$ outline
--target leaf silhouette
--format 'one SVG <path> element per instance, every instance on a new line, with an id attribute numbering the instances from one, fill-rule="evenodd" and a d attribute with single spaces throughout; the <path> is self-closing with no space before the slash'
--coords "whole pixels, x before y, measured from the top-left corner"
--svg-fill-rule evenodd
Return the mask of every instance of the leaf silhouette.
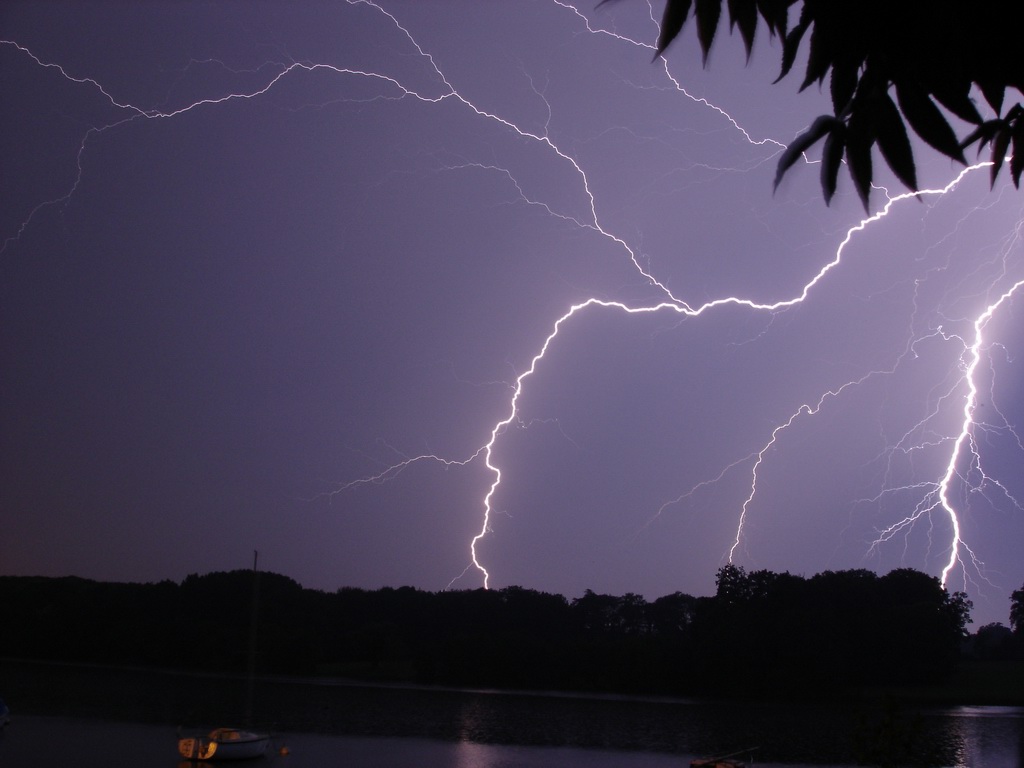
<path id="1" fill-rule="evenodd" d="M 663 16 L 654 59 L 657 59 L 680 33 L 689 15 L 692 0 L 667 0 Z"/>
<path id="2" fill-rule="evenodd" d="M 896 83 L 896 93 L 900 108 L 907 121 L 918 136 L 935 149 L 953 159 L 966 164 L 961 146 L 948 122 L 926 93 L 915 85 Z"/>
<path id="3" fill-rule="evenodd" d="M 786 37 L 788 26 L 788 10 L 792 4 L 791 0 L 757 0 L 758 9 L 768 26 L 770 34 L 777 35 L 782 39 Z"/>
<path id="4" fill-rule="evenodd" d="M 728 0 L 728 8 L 730 19 L 730 26 L 738 27 L 744 43 L 748 62 L 751 56 L 758 20 L 758 10 L 756 0 Z"/>
<path id="5" fill-rule="evenodd" d="M 706 67 L 709 52 L 715 36 L 719 22 L 722 8 L 721 0 L 696 0 L 696 17 L 698 37 L 703 53 L 703 62 Z"/>
<path id="6" fill-rule="evenodd" d="M 804 34 L 810 26 L 813 18 L 805 5 L 798 24 L 786 35 L 783 46 L 781 71 L 774 83 L 781 81 L 789 72 L 794 64 L 799 47 Z"/>
<path id="7" fill-rule="evenodd" d="M 777 188 L 786 172 L 804 153 L 808 149 L 841 122 L 831 115 L 822 115 L 815 121 L 807 131 L 797 136 L 789 145 L 780 157 L 777 167 L 773 188 Z"/>
<path id="8" fill-rule="evenodd" d="M 1010 162 L 1010 167 L 1011 177 L 1015 186 L 1019 188 L 1019 184 L 1022 171 L 1024 171 L 1024 120 L 1017 118 L 1015 121 L 1012 133 L 1012 156 Z"/>
<path id="9" fill-rule="evenodd" d="M 666 0 L 654 59 L 658 58 L 678 38 L 693 10 L 705 67 L 726 4 L 730 31 L 739 30 L 749 63 L 761 16 L 771 36 L 779 35 L 782 45 L 780 70 L 775 84 L 790 74 L 805 38 L 810 33 L 806 70 L 799 87 L 801 91 L 828 76 L 834 118 L 819 118 L 781 154 L 774 183 L 775 187 L 806 149 L 825 136 L 821 182 L 826 204 L 833 198 L 843 158 L 866 210 L 872 183 L 872 151 L 876 142 L 886 162 L 903 184 L 916 189 L 916 169 L 909 132 L 913 132 L 933 149 L 958 162 L 966 163 L 964 149 L 977 143 L 979 153 L 992 143 L 992 184 L 1007 161 L 1015 186 L 1024 174 L 1024 107 L 1019 102 L 997 119 L 984 121 L 972 96 L 979 90 L 988 106 L 1001 115 L 1008 87 L 1024 94 L 1024 59 L 1019 52 L 1019 33 L 1024 23 L 1024 2 L 996 2 L 992 0 L 969 6 L 950 0 L 924 5 L 908 17 L 898 5 L 877 0 L 803 0 L 797 25 L 789 28 L 789 13 L 798 0 Z M 949 114 L 971 125 L 969 136 L 961 140 Z M 598 7 L 613 1 L 599 0 Z"/>
<path id="10" fill-rule="evenodd" d="M 880 151 L 890 167 L 902 183 L 910 189 L 917 191 L 916 170 L 911 145 L 900 113 L 888 93 L 883 93 L 877 100 L 876 110 L 877 118 L 877 138 Z"/>
<path id="11" fill-rule="evenodd" d="M 951 87 L 937 87 L 931 92 L 936 100 L 952 113 L 964 120 L 976 125 L 982 123 L 982 119 L 975 106 L 969 97 L 967 89 L 959 89 Z"/>
<path id="12" fill-rule="evenodd" d="M 1010 126 L 1001 120 L 1003 124 L 996 132 L 993 138 L 992 161 L 990 183 L 994 188 L 995 181 L 1005 159 L 1010 144 L 1011 136 Z"/>
<path id="13" fill-rule="evenodd" d="M 978 82 L 979 87 L 986 100 L 997 114 L 1001 113 L 1005 90 L 1005 84 L 986 80 Z"/>
<path id="14" fill-rule="evenodd" d="M 846 126 L 840 121 L 829 133 L 824 144 L 821 167 L 821 183 L 826 205 L 829 205 L 836 190 L 838 174 L 845 148 L 846 140 Z"/>
<path id="15" fill-rule="evenodd" d="M 867 118 L 859 112 L 855 112 L 851 117 L 848 127 L 846 139 L 846 155 L 851 177 L 866 212 L 867 211 L 873 172 L 872 168 L 871 149 L 874 142 L 867 123 Z"/>
<path id="16" fill-rule="evenodd" d="M 832 69 L 830 84 L 830 92 L 835 113 L 839 116 L 850 102 L 856 89 L 859 77 L 859 65 L 845 62 L 841 64 L 835 63 Z"/>
<path id="17" fill-rule="evenodd" d="M 965 148 L 976 142 L 979 142 L 978 152 L 980 153 L 985 146 L 994 139 L 996 134 L 1004 124 L 1003 120 L 998 119 L 983 122 L 970 134 L 961 142 L 961 147 Z"/>
<path id="18" fill-rule="evenodd" d="M 822 82 L 832 63 L 832 54 L 830 50 L 829 42 L 819 23 L 815 24 L 811 34 L 807 67 L 804 80 L 800 87 L 801 92 L 814 82 Z"/>

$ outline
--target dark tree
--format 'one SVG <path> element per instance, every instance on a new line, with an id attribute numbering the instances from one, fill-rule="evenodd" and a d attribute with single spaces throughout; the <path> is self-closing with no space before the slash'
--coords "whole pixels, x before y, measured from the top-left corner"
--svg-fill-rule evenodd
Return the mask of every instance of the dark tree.
<path id="1" fill-rule="evenodd" d="M 1014 647 L 1014 636 L 1010 629 L 999 622 L 987 624 L 979 628 L 976 633 L 968 638 L 965 649 L 966 655 L 982 661 L 1005 660 L 1012 658 Z"/>
<path id="2" fill-rule="evenodd" d="M 835 192 L 839 169 L 844 159 L 861 200 L 867 209 L 873 173 L 872 150 L 876 145 L 892 171 L 911 190 L 917 189 L 916 167 L 906 126 L 939 153 L 965 164 L 964 150 L 977 143 L 979 152 L 991 144 L 991 180 L 993 185 L 1011 148 L 1010 175 L 1018 187 L 1024 167 L 1024 109 L 1019 100 L 1024 90 L 1024 56 L 1020 55 L 1020 35 L 1024 18 L 1024 3 L 987 0 L 967 4 L 953 0 L 803 0 L 795 26 L 789 12 L 798 0 L 727 0 L 730 29 L 738 28 L 749 56 L 762 19 L 770 36 L 782 40 L 780 80 L 789 74 L 806 39 L 807 63 L 800 90 L 828 82 L 834 114 L 818 117 L 805 132 L 796 137 L 779 159 L 775 186 L 805 151 L 824 138 L 820 184 L 827 204 Z M 666 0 L 656 58 L 676 40 L 692 13 L 705 62 L 723 16 L 721 0 Z M 994 116 L 984 119 L 974 96 L 980 94 Z M 959 134 L 950 123 L 950 116 L 967 125 Z M 1007 88 L 1017 91 L 1007 101 Z"/>
<path id="3" fill-rule="evenodd" d="M 967 635 L 966 626 L 970 621 L 971 603 L 963 592 L 947 593 L 937 578 L 908 568 L 893 571 L 879 579 L 876 601 L 880 609 L 877 615 L 883 629 L 879 669 L 886 670 L 886 677 L 895 682 L 917 683 L 941 679 L 953 671 L 957 663 L 962 642 Z"/>
<path id="4" fill-rule="evenodd" d="M 1024 585 L 1022 588 L 1013 592 L 1011 596 L 1010 623 L 1012 631 L 1018 636 L 1024 637 Z"/>
<path id="5" fill-rule="evenodd" d="M 696 606 L 699 599 L 679 591 L 656 599 L 650 606 L 648 611 L 653 631 L 658 634 L 670 637 L 687 636 L 690 631 L 695 618 Z"/>

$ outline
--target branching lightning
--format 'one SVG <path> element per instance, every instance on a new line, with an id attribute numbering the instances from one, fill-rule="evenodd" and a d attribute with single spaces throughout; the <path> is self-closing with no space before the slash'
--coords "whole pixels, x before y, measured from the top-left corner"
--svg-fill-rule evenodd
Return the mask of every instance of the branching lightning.
<path id="1" fill-rule="evenodd" d="M 75 195 L 82 177 L 82 159 L 91 136 L 139 120 L 171 120 L 191 111 L 224 107 L 229 102 L 261 98 L 290 77 L 321 71 L 380 84 L 382 98 L 413 99 L 429 106 L 454 101 L 468 112 L 543 148 L 575 178 L 587 212 L 586 219 L 560 210 L 555 204 L 526 193 L 511 169 L 495 163 L 472 161 L 446 165 L 447 171 L 481 171 L 505 178 L 522 202 L 611 243 L 620 250 L 657 298 L 644 304 L 594 297 L 573 304 L 555 319 L 528 366 L 510 384 L 511 395 L 502 417 L 486 430 L 487 440 L 458 460 L 431 453 L 407 456 L 375 473 L 340 484 L 328 495 L 335 496 L 364 486 L 390 482 L 413 464 L 434 463 L 450 468 L 482 462 L 491 478 L 480 500 L 480 527 L 469 543 L 469 564 L 447 584 L 450 588 L 473 569 L 478 572 L 486 589 L 492 578 L 479 552 L 480 545 L 490 532 L 503 474 L 495 449 L 508 430 L 521 425 L 521 405 L 531 378 L 557 349 L 558 340 L 582 314 L 594 312 L 612 312 L 628 315 L 666 313 L 693 320 L 728 307 L 773 316 L 811 300 L 815 290 L 841 270 L 848 246 L 864 231 L 876 227 L 899 206 L 917 204 L 919 199 L 947 195 L 968 176 L 989 165 L 985 162 L 962 170 L 945 186 L 889 197 L 883 208 L 849 228 L 831 255 L 791 296 L 770 298 L 731 295 L 690 303 L 677 295 L 644 264 L 627 241 L 603 226 L 598 203 L 583 165 L 549 134 L 551 106 L 540 90 L 532 89 L 547 107 L 549 119 L 542 132 L 528 131 L 509 118 L 482 108 L 458 91 L 435 59 L 395 15 L 371 0 L 347 0 L 348 4 L 369 9 L 403 36 L 439 84 L 439 92 L 431 94 L 409 86 L 391 74 L 319 63 L 292 61 L 268 64 L 264 83 L 251 89 L 199 100 L 165 111 L 136 106 L 118 99 L 96 80 L 67 72 L 61 65 L 41 60 L 29 49 L 12 40 L 0 40 L 0 46 L 12 47 L 40 67 L 51 69 L 70 82 L 98 91 L 119 116 L 84 133 L 77 154 L 78 173 L 65 195 L 37 204 L 14 233 L 3 240 L 0 255 L 19 239 L 44 207 L 65 204 Z M 938 544 L 946 554 L 940 577 L 944 585 L 959 567 L 966 583 L 969 571 L 984 576 L 984 564 L 966 539 L 956 496 L 958 485 L 977 491 L 991 482 L 1019 509 L 1011 493 L 983 471 L 978 435 L 987 426 L 978 420 L 979 382 L 988 345 L 984 337 L 991 321 L 1017 296 L 1024 279 L 1013 280 L 1006 268 L 1009 287 L 992 287 L 992 299 L 972 321 L 972 333 L 966 339 L 951 333 L 942 336 L 948 343 L 963 343 L 958 379 L 944 394 L 941 403 L 960 402 L 956 432 L 936 436 L 931 443 L 949 454 L 943 474 L 932 481 L 883 489 L 876 499 L 899 490 L 919 493 L 919 499 L 905 517 L 880 529 L 868 548 L 869 553 L 936 514 L 946 517 L 950 531 L 947 540 Z M 768 430 L 765 441 L 727 464 L 715 477 L 703 480 L 659 508 L 649 524 L 672 505 L 693 497 L 699 490 L 719 482 L 736 468 L 749 466 L 747 494 L 736 514 L 735 537 L 723 557 L 733 562 L 743 544 L 748 520 L 757 500 L 759 480 L 769 468 L 771 451 L 779 448 L 787 433 L 798 421 L 811 418 L 870 379 L 892 375 L 903 360 L 902 356 L 885 367 L 840 383 L 798 407 Z M 663 58 L 656 65 L 663 69 L 669 88 L 714 111 L 749 143 L 784 148 L 783 143 L 771 138 L 756 139 L 722 108 L 688 93 Z M 588 17 L 568 2 L 551 0 L 589 34 L 605 36 L 615 43 L 653 50 L 655 46 L 592 25 Z M 889 450 L 911 450 L 920 422 Z M 904 355 L 910 355 L 925 333 L 909 339 Z M 1008 422 L 1002 427 L 1017 436 Z"/>

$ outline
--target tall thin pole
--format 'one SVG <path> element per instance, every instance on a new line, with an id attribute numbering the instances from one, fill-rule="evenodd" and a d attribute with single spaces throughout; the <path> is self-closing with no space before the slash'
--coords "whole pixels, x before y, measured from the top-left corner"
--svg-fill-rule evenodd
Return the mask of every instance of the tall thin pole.
<path id="1" fill-rule="evenodd" d="M 259 599 L 258 551 L 254 549 L 253 576 L 248 658 L 246 707 L 245 718 L 247 727 L 251 727 L 254 692 L 257 640 L 257 626 Z"/>

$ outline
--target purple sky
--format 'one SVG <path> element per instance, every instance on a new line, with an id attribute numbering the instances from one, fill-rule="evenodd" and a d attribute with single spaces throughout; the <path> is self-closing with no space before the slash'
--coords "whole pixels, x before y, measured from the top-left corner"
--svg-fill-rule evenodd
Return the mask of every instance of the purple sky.
<path id="1" fill-rule="evenodd" d="M 650 63 L 657 29 L 642 1 L 574 8 L 557 1 L 333 2 L 5 3 L 0 10 L 0 387 L 0 572 L 146 581 L 245 567 L 258 548 L 261 565 L 314 588 L 411 586 L 444 589 L 515 585 L 559 593 L 711 594 L 716 570 L 725 563 L 810 575 L 827 569 L 917 567 L 971 594 L 976 625 L 1008 619 L 1008 593 L 1024 584 L 1024 452 L 1019 297 L 1007 297 L 986 320 L 975 360 L 976 320 L 1024 275 L 1022 197 L 1004 178 L 990 191 L 987 168 L 971 172 L 951 192 L 898 200 L 879 159 L 873 213 L 888 212 L 868 225 L 847 177 L 830 209 L 822 202 L 816 166 L 799 164 L 772 195 L 776 156 L 828 104 L 815 88 L 798 95 L 799 74 L 773 87 L 779 51 L 763 36 L 748 67 L 739 40 L 722 34 L 705 71 L 691 31 L 663 63 Z M 919 175 L 930 190 L 951 184 L 961 169 L 919 150 Z"/>

